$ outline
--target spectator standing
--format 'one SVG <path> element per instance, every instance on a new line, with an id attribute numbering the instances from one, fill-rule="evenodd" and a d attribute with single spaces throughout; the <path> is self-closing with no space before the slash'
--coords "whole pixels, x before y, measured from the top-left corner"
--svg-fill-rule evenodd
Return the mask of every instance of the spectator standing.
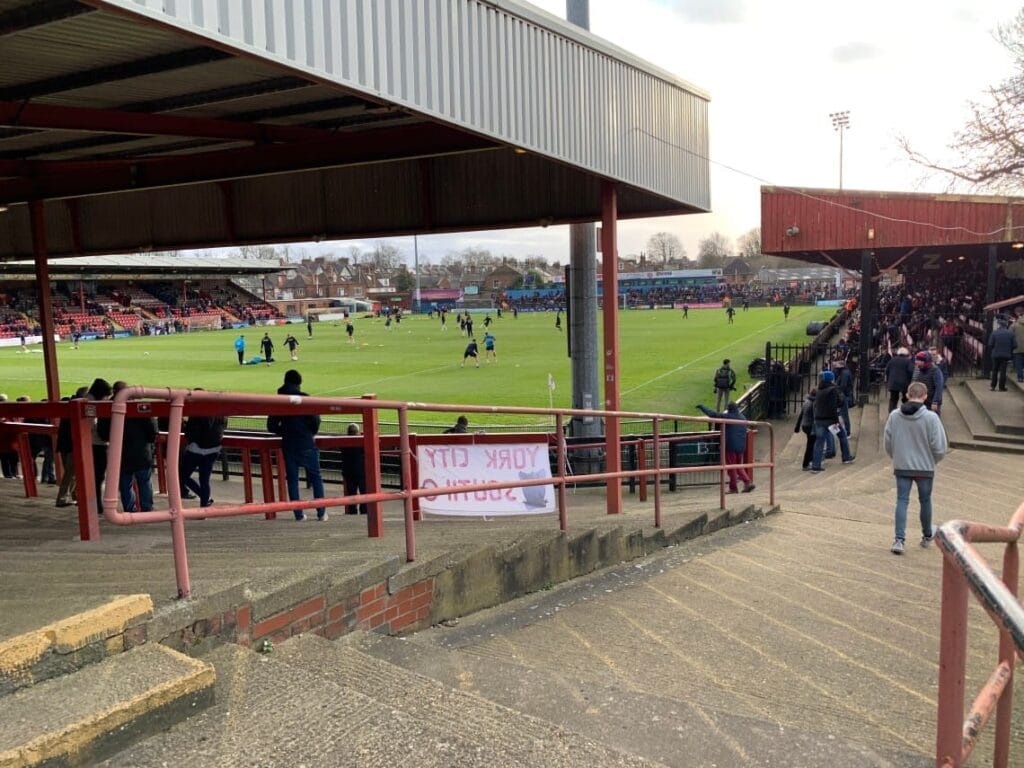
<path id="1" fill-rule="evenodd" d="M 1014 362 L 1017 383 L 1024 383 L 1024 315 L 1019 315 L 1015 321 L 1012 329 L 1015 341 Z"/>
<path id="2" fill-rule="evenodd" d="M 794 428 L 794 433 L 804 432 L 806 439 L 806 444 L 802 461 L 802 471 L 809 471 L 812 466 L 813 452 L 815 441 L 814 418 L 813 412 L 816 390 L 812 388 L 807 395 L 804 400 Z"/>
<path id="3" fill-rule="evenodd" d="M 244 335 L 240 334 L 233 344 L 238 358 L 239 365 L 245 365 L 245 340 Z"/>
<path id="4" fill-rule="evenodd" d="M 98 419 L 93 418 L 91 424 L 91 436 L 95 488 L 97 503 L 97 510 L 102 510 L 102 490 L 107 467 L 107 452 L 108 442 L 106 437 L 100 436 Z M 105 379 L 96 378 L 89 387 L 86 397 L 92 401 L 101 401 L 109 399 L 112 393 L 111 385 Z"/>
<path id="5" fill-rule="evenodd" d="M 284 456 L 289 500 L 294 501 L 299 500 L 299 469 L 305 468 L 308 481 L 312 486 L 314 498 L 324 498 L 324 488 L 320 466 L 319 453 L 314 440 L 320 426 L 320 416 L 315 414 L 290 416 L 268 416 L 267 430 L 282 437 L 282 451 Z M 302 379 L 299 371 L 292 369 L 285 373 L 283 385 L 276 392 L 280 395 L 308 397 L 301 389 Z M 327 521 L 326 507 L 317 507 L 317 521 Z M 294 509 L 295 521 L 304 521 L 306 517 L 303 509 Z"/>
<path id="6" fill-rule="evenodd" d="M 930 353 L 922 351 L 915 354 L 915 369 L 912 381 L 919 381 L 925 384 L 928 390 L 928 396 L 925 402 L 926 407 L 936 412 L 941 410 L 942 397 L 944 385 L 942 373 L 933 363 Z"/>
<path id="7" fill-rule="evenodd" d="M 895 410 L 901 401 L 906 401 L 906 391 L 913 378 L 915 371 L 915 362 L 910 357 L 909 349 L 900 346 L 896 355 L 888 362 L 885 372 L 886 387 L 889 393 L 889 412 Z"/>
<path id="8" fill-rule="evenodd" d="M 886 453 L 892 458 L 897 488 L 897 498 L 895 512 L 895 537 L 891 549 L 893 554 L 903 554 L 905 547 L 906 523 L 911 487 L 917 483 L 922 537 L 920 543 L 922 547 L 929 547 L 933 537 L 931 496 L 936 465 L 947 453 L 948 447 L 945 431 L 937 414 L 928 410 L 924 403 L 928 394 L 926 385 L 918 380 L 908 387 L 908 400 L 901 408 L 890 413 L 884 429 L 884 445 Z"/>
<path id="9" fill-rule="evenodd" d="M 71 418 L 60 419 L 57 435 L 56 449 L 60 457 L 62 468 L 61 480 L 58 489 L 56 503 L 57 507 L 69 506 L 77 499 L 76 490 L 76 479 L 74 461 L 74 448 Z M 80 387 L 74 395 L 74 399 L 79 399 L 87 396 L 88 388 Z M 64 397 L 61 401 L 68 401 L 72 398 Z"/>
<path id="10" fill-rule="evenodd" d="M 826 434 L 830 431 L 834 433 L 839 442 L 843 464 L 852 464 L 856 459 L 851 453 L 845 431 L 839 421 L 839 404 L 841 395 L 835 384 L 835 377 L 832 371 L 825 371 L 821 373 L 813 409 L 815 433 L 815 442 L 813 450 L 811 473 L 823 472 L 822 460 L 827 442 Z"/>
<path id="11" fill-rule="evenodd" d="M 724 359 L 722 365 L 716 372 L 714 376 L 713 383 L 714 389 L 716 393 L 716 410 L 721 410 L 723 403 L 728 403 L 731 398 L 731 393 L 736 387 L 736 376 L 735 372 L 731 367 L 730 359 Z"/>
<path id="12" fill-rule="evenodd" d="M 186 423 L 184 431 L 186 446 L 180 458 L 179 476 L 181 486 L 199 497 L 201 507 L 211 506 L 213 502 L 211 487 L 211 478 L 216 459 L 220 452 L 227 421 L 223 416 L 204 417 L 191 416 Z M 198 471 L 198 481 L 192 479 L 192 473 Z"/>
<path id="13" fill-rule="evenodd" d="M 342 463 L 342 476 L 344 485 L 345 495 L 353 495 L 364 494 L 368 491 L 365 475 L 365 451 L 363 447 L 356 445 L 342 447 L 340 451 Z M 353 437 L 361 435 L 358 425 L 350 422 L 347 429 L 347 434 Z M 346 514 L 357 515 L 357 508 L 355 504 L 346 505 Z M 366 515 L 368 511 L 368 505 L 364 502 L 358 506 L 358 513 Z"/>
<path id="14" fill-rule="evenodd" d="M 719 427 L 725 431 L 725 463 L 729 465 L 746 463 L 746 447 L 748 428 L 745 424 L 723 424 Z M 749 470 L 741 467 L 730 467 L 727 471 L 729 479 L 729 488 L 728 493 L 733 494 L 738 493 L 738 479 L 744 483 L 743 493 L 752 492 L 755 488 Z M 717 412 L 701 404 L 697 406 L 705 415 L 711 418 L 720 418 L 746 422 L 746 418 L 740 410 L 738 404 L 733 401 L 729 401 L 725 412 Z"/>
<path id="15" fill-rule="evenodd" d="M 122 446 L 119 471 L 119 494 L 124 512 L 152 511 L 153 507 L 152 471 L 155 439 L 157 434 L 157 426 L 154 418 L 140 417 L 133 417 L 124 419 Z M 111 422 L 108 418 L 98 421 L 98 433 L 103 440 L 109 441 Z M 113 386 L 114 396 L 128 385 L 124 381 L 118 381 Z M 136 486 L 138 490 L 137 497 L 135 491 Z"/>
<path id="16" fill-rule="evenodd" d="M 54 467 L 53 442 L 50 434 L 29 433 L 28 439 L 32 462 L 31 472 L 35 473 L 35 459 L 42 454 L 42 464 L 39 476 L 39 482 L 51 485 L 56 485 L 56 479 Z M 24 419 L 25 423 L 50 424 L 49 420 L 45 418 L 38 418 L 34 419 Z M 17 398 L 19 402 L 29 402 L 30 398 L 25 396 Z"/>
<path id="17" fill-rule="evenodd" d="M 840 400 L 839 415 L 848 438 L 852 436 L 849 409 L 854 403 L 854 377 L 845 360 L 837 360 L 834 364 L 836 379 L 836 385 L 840 393 Z"/>
<path id="18" fill-rule="evenodd" d="M 1015 334 L 1009 329 L 1007 320 L 1001 318 L 997 322 L 997 328 L 990 334 L 988 342 L 992 361 L 992 371 L 990 385 L 990 390 L 995 391 L 998 383 L 998 391 L 1007 391 L 1006 381 L 1008 364 L 1013 356 L 1016 348 Z"/>
<path id="19" fill-rule="evenodd" d="M 5 479 L 17 479 L 18 475 L 19 461 L 15 433 L 11 432 L 9 433 L 0 433 L 0 467 L 2 474 Z M 7 402 L 9 399 L 6 394 L 0 394 L 0 402 Z M 12 423 L 17 420 L 5 420 L 5 422 Z"/>
<path id="20" fill-rule="evenodd" d="M 468 418 L 461 414 L 457 419 L 453 427 L 444 430 L 444 433 L 449 434 L 459 434 L 468 433 Z"/>

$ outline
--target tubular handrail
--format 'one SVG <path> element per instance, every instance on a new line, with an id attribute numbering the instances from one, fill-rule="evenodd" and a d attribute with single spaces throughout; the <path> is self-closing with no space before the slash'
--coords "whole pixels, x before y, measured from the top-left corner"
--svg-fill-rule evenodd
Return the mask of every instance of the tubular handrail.
<path id="1" fill-rule="evenodd" d="M 775 437 L 771 423 L 644 412 L 462 405 L 377 400 L 371 396 L 359 398 L 336 398 L 228 393 L 128 385 L 110 401 L 73 401 L 65 406 L 71 410 L 76 470 L 83 486 L 79 490 L 81 530 L 99 531 L 87 512 L 96 509 L 89 420 L 110 417 L 110 427 L 104 490 L 98 510 L 108 522 L 118 525 L 170 522 L 179 597 L 191 596 L 184 524 L 187 519 L 225 517 L 365 503 L 370 506 L 367 524 L 370 537 L 384 535 L 380 502 L 395 501 L 403 502 L 407 561 L 415 561 L 415 505 L 419 498 L 438 495 L 438 488 L 416 488 L 413 481 L 414 457 L 409 422 L 409 411 L 529 414 L 554 418 L 557 473 L 551 477 L 458 485 L 459 494 L 536 486 L 554 487 L 560 528 L 567 531 L 566 485 L 589 481 L 616 481 L 627 478 L 654 478 L 654 515 L 656 528 L 662 525 L 660 477 L 713 470 L 720 472 L 720 509 L 725 509 L 725 473 L 732 468 L 768 469 L 770 476 L 769 504 L 775 505 Z M 267 501 L 273 498 L 273 481 L 265 489 L 264 502 L 185 509 L 182 503 L 179 470 L 183 420 L 187 409 L 189 416 L 248 415 L 362 414 L 364 427 L 363 446 L 366 451 L 367 493 L 291 501 Z M 651 420 L 653 437 L 638 441 L 652 444 L 657 457 L 661 443 L 671 443 L 673 435 L 660 436 L 660 423 L 666 421 L 716 425 L 717 430 L 705 434 L 719 441 L 719 464 L 663 468 L 657 459 L 652 468 L 642 464 L 635 469 L 568 475 L 566 457 L 569 451 L 563 428 L 565 417 L 625 418 Z M 129 417 L 168 416 L 165 460 L 168 509 L 131 513 L 118 511 L 118 490 L 125 421 Z M 394 410 L 398 413 L 402 490 L 386 492 L 381 490 L 379 458 L 383 448 L 376 415 L 382 410 Z M 736 423 L 767 429 L 771 450 L 767 461 L 725 464 L 725 426 Z M 269 451 L 280 453 L 276 436 L 265 440 L 264 470 L 272 470 Z M 456 441 L 475 435 L 447 435 Z M 8 410 L 0 405 L 0 417 Z M 330 441 L 350 439 L 332 436 Z"/>
<path id="2" fill-rule="evenodd" d="M 944 556 L 943 574 L 936 752 L 936 765 L 940 768 L 960 768 L 969 757 L 981 732 L 994 710 L 997 714 L 993 766 L 1003 768 L 1008 766 L 1014 666 L 1018 657 L 1024 658 L 1024 608 L 1017 598 L 1019 566 L 1018 542 L 1024 527 L 1024 506 L 1022 502 L 1006 527 L 961 520 L 950 521 L 937 529 L 936 540 Z M 998 664 L 972 704 L 965 719 L 964 713 L 969 591 L 973 593 L 1000 631 Z M 1005 543 L 1002 575 L 1001 579 L 975 547 L 975 543 Z"/>

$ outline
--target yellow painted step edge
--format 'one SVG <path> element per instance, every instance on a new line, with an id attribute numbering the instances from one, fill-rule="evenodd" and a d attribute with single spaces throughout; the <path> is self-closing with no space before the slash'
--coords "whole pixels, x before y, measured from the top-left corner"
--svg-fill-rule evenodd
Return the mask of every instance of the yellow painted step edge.
<path id="1" fill-rule="evenodd" d="M 26 744 L 4 752 L 0 753 L 0 768 L 27 768 L 65 755 L 72 756 L 80 752 L 104 734 L 111 732 L 140 716 L 166 704 L 213 685 L 216 678 L 215 670 L 210 664 L 187 656 L 164 646 L 150 645 L 150 652 L 161 652 L 171 655 L 189 667 L 189 671 L 174 679 L 163 683 L 137 696 L 57 731 L 40 735 Z"/>
<path id="2" fill-rule="evenodd" d="M 70 653 L 96 640 L 101 640 L 122 633 L 133 620 L 151 617 L 153 610 L 152 598 L 147 594 L 117 597 L 103 605 L 0 642 L 0 674 L 10 674 L 29 667 L 45 654 L 51 647 L 58 653 Z"/>

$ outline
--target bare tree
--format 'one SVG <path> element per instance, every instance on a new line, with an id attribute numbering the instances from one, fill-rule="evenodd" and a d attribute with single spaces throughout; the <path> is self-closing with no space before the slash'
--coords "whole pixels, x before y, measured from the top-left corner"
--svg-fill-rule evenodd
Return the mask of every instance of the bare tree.
<path id="1" fill-rule="evenodd" d="M 381 272 L 389 273 L 399 268 L 405 261 L 405 257 L 404 252 L 397 247 L 389 243 L 383 242 L 378 242 L 370 253 L 369 258 L 370 262 Z"/>
<path id="2" fill-rule="evenodd" d="M 732 255 L 732 247 L 728 238 L 721 233 L 717 232 L 701 240 L 699 244 L 698 263 L 701 268 L 721 268 Z"/>
<path id="3" fill-rule="evenodd" d="M 755 227 L 742 235 L 738 238 L 737 243 L 738 256 L 749 262 L 752 262 L 758 259 L 762 253 L 761 231 L 759 227 Z"/>
<path id="4" fill-rule="evenodd" d="M 686 260 L 686 255 L 685 249 L 680 240 L 676 235 L 666 232 L 658 232 L 651 236 L 647 243 L 647 252 L 650 258 L 661 261 L 664 266 L 670 262 L 679 259 Z"/>
<path id="5" fill-rule="evenodd" d="M 933 160 L 913 148 L 908 138 L 901 136 L 897 140 L 910 159 L 920 165 L 951 177 L 951 187 L 960 182 L 998 192 L 1015 193 L 1024 188 L 1024 83 L 1024 9 L 1013 20 L 997 28 L 996 39 L 1013 56 L 1015 72 L 1000 83 L 987 89 L 985 100 L 968 102 L 973 116 L 957 133 L 949 147 L 959 155 L 959 161 L 947 165 Z"/>

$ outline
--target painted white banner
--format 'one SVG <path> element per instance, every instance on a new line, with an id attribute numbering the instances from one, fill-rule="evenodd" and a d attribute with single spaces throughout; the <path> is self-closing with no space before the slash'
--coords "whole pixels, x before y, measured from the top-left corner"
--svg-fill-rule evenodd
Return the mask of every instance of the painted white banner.
<path id="1" fill-rule="evenodd" d="M 459 492 L 458 487 L 472 484 L 550 478 L 551 474 L 546 442 L 515 444 L 471 445 L 462 444 L 417 446 L 419 488 L 437 488 L 443 491 L 436 496 L 420 497 L 420 507 L 425 512 L 442 515 L 489 516 L 551 513 L 555 510 L 554 485 L 546 485 L 481 491 Z"/>

